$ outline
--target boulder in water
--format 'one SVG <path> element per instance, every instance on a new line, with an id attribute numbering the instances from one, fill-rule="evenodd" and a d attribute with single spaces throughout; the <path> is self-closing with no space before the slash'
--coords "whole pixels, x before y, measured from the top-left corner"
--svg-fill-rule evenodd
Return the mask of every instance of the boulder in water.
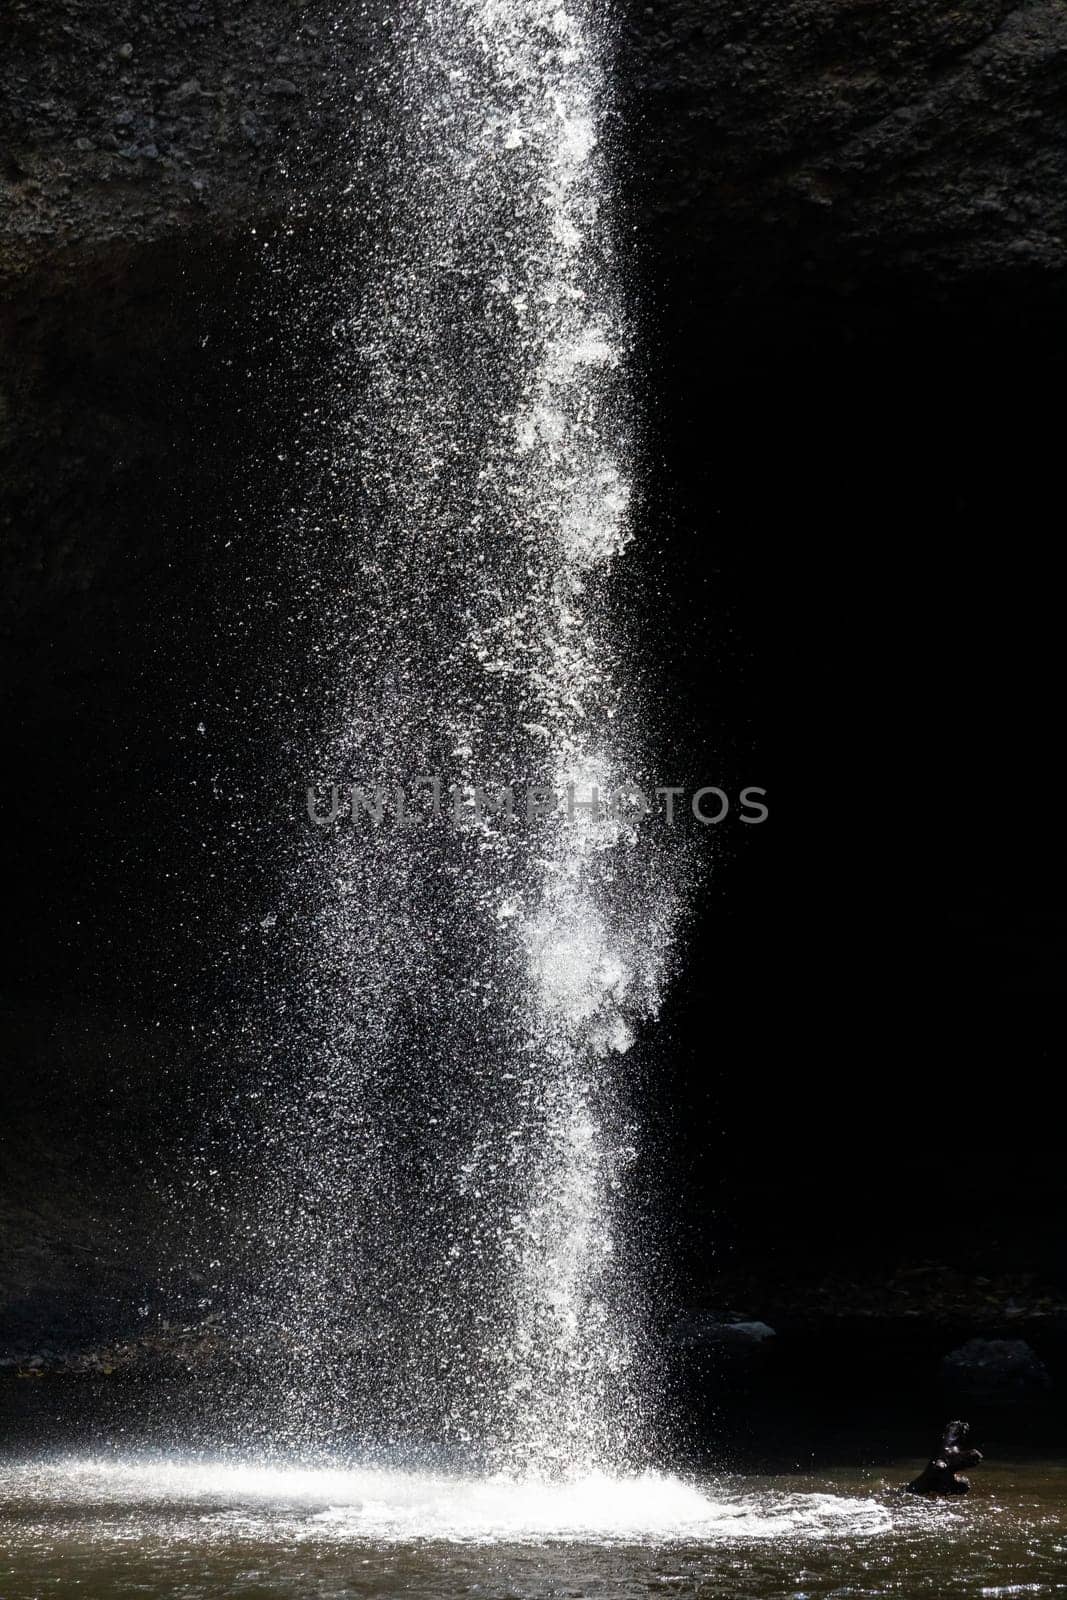
<path id="1" fill-rule="evenodd" d="M 1030 1345 L 1022 1340 L 973 1338 L 944 1357 L 941 1368 L 942 1378 L 948 1389 L 978 1404 L 1001 1406 L 1030 1403 L 1043 1397 L 1051 1387 L 1052 1381 L 1047 1369 Z"/>
<path id="2" fill-rule="evenodd" d="M 721 1316 L 713 1312 L 697 1311 L 684 1316 L 675 1324 L 674 1335 L 676 1345 L 684 1350 L 727 1349 L 738 1350 L 758 1348 L 776 1337 L 775 1330 L 766 1323 L 758 1320 L 735 1319 Z"/>

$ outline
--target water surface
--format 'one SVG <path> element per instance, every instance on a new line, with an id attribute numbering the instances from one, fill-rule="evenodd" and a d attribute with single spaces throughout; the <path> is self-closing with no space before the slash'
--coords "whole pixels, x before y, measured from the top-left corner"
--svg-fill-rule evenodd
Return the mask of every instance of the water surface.
<path id="1" fill-rule="evenodd" d="M 9 1463 L 0 1470 L 0 1593 L 4 1600 L 40 1600 L 49 1596 L 239 1597 L 246 1600 L 342 1600 L 355 1596 L 510 1597 L 693 1595 L 725 1600 L 778 1596 L 1035 1596 L 1067 1593 L 1067 1463 L 998 1465 L 966 1501 L 931 1503 L 899 1495 L 894 1488 L 914 1467 L 910 1461 L 877 1473 L 837 1470 L 816 1476 L 676 1478 L 652 1474 L 620 1481 L 594 1475 L 576 1484 L 549 1486 L 378 1470 L 306 1469 L 145 1459 L 122 1462 L 85 1459 Z"/>

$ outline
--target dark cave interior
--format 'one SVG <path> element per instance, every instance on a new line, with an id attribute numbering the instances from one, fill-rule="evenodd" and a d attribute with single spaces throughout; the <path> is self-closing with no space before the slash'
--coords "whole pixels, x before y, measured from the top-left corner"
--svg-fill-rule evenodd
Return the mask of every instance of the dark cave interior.
<path id="1" fill-rule="evenodd" d="M 870 1275 L 909 1259 L 1062 1278 L 1060 1131 L 1046 1101 L 1054 1082 L 1064 927 L 1063 849 L 1058 813 L 1058 600 L 1053 549 L 1060 472 L 1056 407 L 1067 343 L 1061 296 L 1039 282 L 971 282 L 955 291 L 893 277 L 835 286 L 792 271 L 748 294 L 741 269 L 703 280 L 648 259 L 657 298 L 639 356 L 651 419 L 642 473 L 646 539 L 629 581 L 649 596 L 641 645 L 658 693 L 657 757 L 673 782 L 767 787 L 770 821 L 748 830 L 734 818 L 700 836 L 709 871 L 695 907 L 682 970 L 649 1053 L 645 1107 L 662 1160 L 652 1181 L 698 1295 L 740 1265 L 771 1283 L 843 1267 Z M 235 773 L 254 768 L 276 704 L 256 690 L 271 669 L 270 623 L 225 659 L 235 692 L 219 696 L 216 621 L 257 560 L 234 504 L 248 438 L 257 439 L 262 503 L 295 492 L 288 463 L 279 464 L 281 348 L 270 325 L 261 257 L 201 241 L 180 260 L 137 260 L 60 293 L 33 328 L 33 359 L 67 466 L 54 497 L 30 461 L 26 492 L 37 496 L 8 594 L 9 685 L 5 732 L 11 783 L 8 982 L 10 1124 L 99 1160 L 119 1126 L 131 1163 L 166 1137 L 199 1076 L 219 1068 L 178 1023 L 192 993 L 202 1029 L 264 976 L 235 933 L 262 896 L 196 748 L 194 705 L 209 705 Z M 70 1068 L 78 1039 L 124 1038 L 105 1067 L 107 1114 L 100 1113 L 100 1076 Z M 250 825 L 266 840 L 290 823 L 267 793 Z"/>

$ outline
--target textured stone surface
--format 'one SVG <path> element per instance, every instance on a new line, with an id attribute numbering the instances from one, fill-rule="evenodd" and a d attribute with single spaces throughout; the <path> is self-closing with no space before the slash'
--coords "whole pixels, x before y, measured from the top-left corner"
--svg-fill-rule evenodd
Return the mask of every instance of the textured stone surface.
<path id="1" fill-rule="evenodd" d="M 211 286 L 211 314 L 245 314 L 244 264 L 281 224 L 302 230 L 327 208 L 340 178 L 368 181 L 378 140 L 390 30 L 387 12 L 270 0 L 165 3 L 143 12 L 137 3 L 11 0 L 9 37 L 0 66 L 0 351 L 0 433 L 11 527 L 56 501 L 67 475 L 98 476 L 101 462 L 151 460 L 165 444 L 166 424 L 144 371 L 154 356 L 180 407 L 181 369 L 197 370 L 208 296 L 197 298 L 198 276 Z M 1054 0 L 977 0 L 965 6 L 942 0 L 775 0 L 758 8 L 670 0 L 625 8 L 617 35 L 614 146 L 622 162 L 629 213 L 657 302 L 676 308 L 698 302 L 714 317 L 728 301 L 774 302 L 815 287 L 847 298 L 876 282 L 905 280 L 936 296 L 953 283 L 1017 282 L 1021 299 L 1037 284 L 1060 294 L 1067 234 L 1067 12 Z"/>
<path id="2" fill-rule="evenodd" d="M 943 0 L 776 0 L 757 8 L 670 0 L 624 10 L 618 34 L 615 148 L 623 162 L 628 206 L 658 299 L 669 302 L 786 296 L 814 285 L 853 295 L 869 281 L 908 278 L 934 293 L 959 280 L 1062 284 L 1067 218 L 1067 12 L 1054 0 L 977 0 L 966 7 Z M 231 249 L 246 252 L 284 219 L 299 229 L 323 209 L 341 176 L 360 184 L 373 169 L 390 29 L 387 15 L 278 0 L 166 3 L 144 13 L 136 3 L 12 0 L 10 36 L 0 67 L 0 271 L 8 303 L 0 322 L 7 378 L 0 386 L 0 435 L 14 480 L 34 475 L 38 447 L 58 431 L 53 414 L 70 390 L 42 357 L 43 341 L 86 341 L 98 316 L 103 334 L 127 298 L 142 326 L 135 342 L 184 356 L 201 334 L 191 320 L 176 327 L 173 311 L 181 284 L 206 258 L 224 296 Z M 94 421 L 83 409 L 72 422 L 79 433 Z"/>
<path id="3" fill-rule="evenodd" d="M 148 241 L 206 227 L 225 234 L 282 205 L 294 187 L 286 162 L 299 145 L 325 159 L 324 131 L 360 116 L 352 95 L 333 95 L 335 83 L 353 78 L 375 35 L 370 22 L 356 40 L 331 35 L 321 6 L 294 6 L 271 0 L 207 5 L 163 3 L 146 12 L 136 5 L 13 2 L 11 38 L 2 63 L 0 201 L 3 230 L 2 263 L 9 274 L 64 246 L 77 261 L 112 242 Z"/>
<path id="4" fill-rule="evenodd" d="M 774 0 L 758 8 L 669 0 L 648 7 L 635 3 L 623 12 L 616 67 L 633 202 L 654 246 L 730 279 L 744 253 L 763 274 L 789 270 L 997 272 L 1024 265 L 1059 271 L 1067 229 L 1067 17 L 1057 0 L 972 0 Z M 327 173 L 338 134 L 352 135 L 353 146 L 373 149 L 388 17 L 280 0 L 156 5 L 13 1 L 11 39 L 3 60 L 0 186 L 8 267 L 62 238 L 72 243 L 150 236 L 203 225 L 204 211 L 223 229 L 286 201 L 295 179 L 304 190 Z"/>
<path id="5" fill-rule="evenodd" d="M 774 0 L 759 7 L 673 3 L 648 7 L 631 23 L 621 71 L 644 121 L 637 166 L 638 204 L 656 216 L 653 234 L 725 282 L 757 288 L 759 278 L 823 271 L 846 285 L 856 273 L 991 274 L 1026 266 L 1061 272 L 1067 235 L 1067 12 L 1054 0 L 1009 4 L 1002 0 Z"/>

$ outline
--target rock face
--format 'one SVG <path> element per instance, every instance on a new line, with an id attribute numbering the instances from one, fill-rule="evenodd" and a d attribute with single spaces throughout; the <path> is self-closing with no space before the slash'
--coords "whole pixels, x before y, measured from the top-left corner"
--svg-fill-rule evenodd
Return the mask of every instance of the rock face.
<path id="1" fill-rule="evenodd" d="M 145 13 L 139 5 L 13 2 L 3 65 L 2 177 L 5 269 L 9 272 L 60 246 L 84 256 L 110 242 L 145 242 L 205 228 L 228 232 L 281 204 L 291 188 L 285 162 L 299 142 L 311 152 L 330 117 L 322 109 L 328 85 L 353 74 L 351 50 L 370 50 L 376 24 L 364 19 L 359 40 L 326 38 L 328 13 L 321 5 L 295 7 L 270 0 L 214 5 L 164 3 Z M 333 120 L 352 119 L 355 105 L 333 103 Z"/>
<path id="2" fill-rule="evenodd" d="M 178 376 L 204 339 L 200 316 L 173 312 L 200 274 L 211 282 L 201 301 L 242 314 L 250 289 L 236 281 L 257 241 L 280 223 L 303 228 L 336 192 L 339 138 L 345 137 L 344 179 L 365 150 L 368 182 L 383 108 L 381 63 L 390 48 L 389 8 L 257 0 L 166 0 L 148 13 L 129 1 L 11 0 L 0 74 L 0 345 L 6 377 L 0 399 L 0 436 L 23 529 L 40 491 L 52 502 L 66 471 L 87 475 L 117 455 L 164 452 L 168 421 L 154 412 L 143 360 L 154 351 Z M 622 10 L 615 64 L 618 92 L 614 142 L 637 235 L 659 304 L 680 308 L 698 299 L 712 317 L 729 301 L 788 297 L 816 285 L 851 296 L 872 280 L 911 280 L 935 295 L 955 282 L 1014 277 L 1062 292 L 1067 215 L 1067 16 L 1057 0 L 974 0 L 773 0 L 756 8 L 685 0 L 635 4 Z M 130 363 L 131 413 L 113 407 L 122 374 L 93 372 L 92 348 L 129 309 L 137 325 L 114 361 Z M 80 370 L 73 375 L 49 353 L 68 344 Z"/>
<path id="3" fill-rule="evenodd" d="M 125 566 L 124 527 L 145 483 L 169 479 L 168 462 L 188 478 L 197 465 L 188 425 L 207 368 L 225 369 L 229 353 L 219 348 L 217 325 L 247 320 L 250 290 L 237 281 L 258 252 L 257 239 L 293 200 L 298 188 L 287 163 L 301 150 L 301 194 L 328 160 L 330 125 L 354 121 L 354 98 L 326 96 L 325 86 L 352 74 L 370 51 L 376 25 L 365 19 L 359 38 L 325 39 L 327 8 L 256 0 L 252 3 L 132 5 L 15 0 L 5 10 L 5 45 L 0 70 L 0 448 L 4 467 L 0 514 L 15 625 L 46 596 L 84 606 L 109 561 Z M 218 359 L 197 360 L 214 338 Z"/>
<path id="4" fill-rule="evenodd" d="M 11 0 L 0 72 L 0 355 L 0 445 L 6 469 L 5 508 L 19 574 L 57 582 L 54 535 L 40 546 L 32 527 L 39 511 L 69 527 L 71 512 L 56 505 L 69 482 L 84 538 L 101 510 L 99 480 L 111 461 L 155 463 L 170 451 L 171 417 L 186 406 L 209 316 L 239 320 L 266 286 L 246 276 L 260 240 L 280 225 L 305 228 L 336 194 L 340 137 L 346 181 L 361 150 L 370 176 L 383 109 L 381 63 L 390 46 L 389 8 L 257 0 L 166 0 L 148 13 L 129 1 Z M 731 301 L 788 300 L 814 285 L 850 297 L 872 282 L 908 280 L 935 297 L 953 283 L 1005 279 L 1063 294 L 1067 208 L 1067 15 L 1056 0 L 978 0 L 964 8 L 947 0 L 776 0 L 756 8 L 683 0 L 635 4 L 622 11 L 615 66 L 618 91 L 614 143 L 654 299 L 677 317 L 696 299 L 712 319 Z M 160 371 L 172 387 L 171 416 L 161 404 Z"/>
<path id="5" fill-rule="evenodd" d="M 729 290 L 750 294 L 796 274 L 825 276 L 847 290 L 860 274 L 923 276 L 941 281 L 1029 270 L 1062 275 L 1067 223 L 1067 99 L 1067 16 L 1055 0 L 979 0 L 965 8 L 950 0 L 774 0 L 758 7 L 670 3 L 648 7 L 632 21 L 621 69 L 630 92 L 643 112 L 646 147 L 638 155 L 639 206 L 652 208 L 664 237 Z"/>
<path id="6" fill-rule="evenodd" d="M 636 215 L 654 250 L 728 283 L 822 270 L 844 286 L 859 269 L 954 276 L 1031 269 L 1060 273 L 1067 227 L 1066 96 L 1067 20 L 1057 0 L 977 0 L 966 8 L 945 0 L 783 0 L 752 8 L 693 0 L 624 7 L 616 59 L 621 129 Z M 297 6 L 274 0 L 162 3 L 147 16 L 137 5 L 13 0 L 4 58 L 1 132 L 5 268 L 58 245 L 157 237 L 205 225 L 228 229 L 323 181 L 340 131 L 371 151 L 380 104 L 380 65 L 390 34 L 388 7 L 338 8 L 319 0 Z"/>

